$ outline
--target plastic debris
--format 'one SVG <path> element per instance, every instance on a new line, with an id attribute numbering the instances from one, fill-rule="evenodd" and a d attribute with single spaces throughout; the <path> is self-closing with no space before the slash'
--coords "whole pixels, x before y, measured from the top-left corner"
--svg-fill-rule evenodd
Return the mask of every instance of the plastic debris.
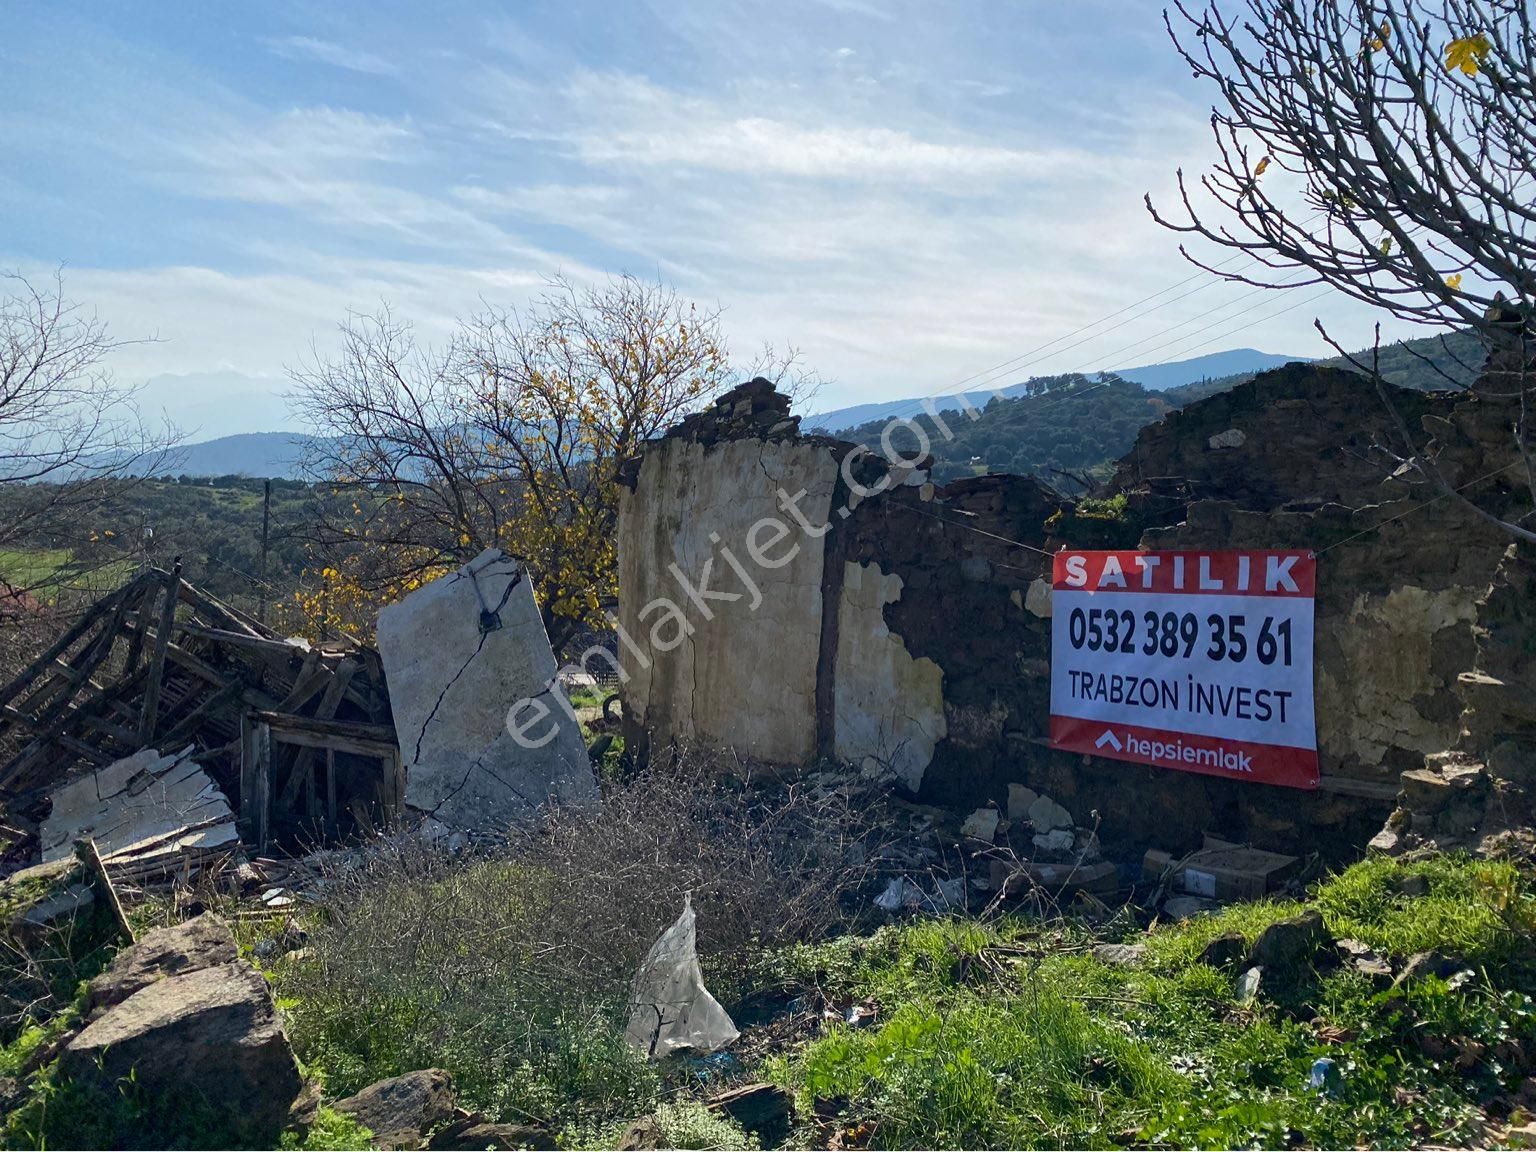
<path id="1" fill-rule="evenodd" d="M 733 1042 L 740 1034 L 729 1015 L 704 986 L 696 950 L 696 920 L 690 897 L 686 897 L 683 912 L 652 946 L 634 982 L 626 1040 L 654 1059 L 682 1050 L 710 1053 Z"/>
<path id="2" fill-rule="evenodd" d="M 889 881 L 886 887 L 874 900 L 876 907 L 888 912 L 903 910 L 941 913 L 952 908 L 963 908 L 965 903 L 965 879 L 961 877 L 937 881 L 933 893 L 929 894 L 918 884 L 904 877 L 897 877 Z"/>
<path id="3" fill-rule="evenodd" d="M 1262 976 L 1262 969 L 1258 967 L 1251 967 L 1244 972 L 1238 981 L 1236 1000 L 1241 1005 L 1246 1005 L 1254 1001 L 1258 993 Z"/>
<path id="4" fill-rule="evenodd" d="M 1310 1089 L 1331 1096 L 1337 1093 L 1342 1085 L 1342 1074 L 1334 1060 L 1324 1057 L 1316 1060 L 1311 1068 L 1309 1082 Z"/>

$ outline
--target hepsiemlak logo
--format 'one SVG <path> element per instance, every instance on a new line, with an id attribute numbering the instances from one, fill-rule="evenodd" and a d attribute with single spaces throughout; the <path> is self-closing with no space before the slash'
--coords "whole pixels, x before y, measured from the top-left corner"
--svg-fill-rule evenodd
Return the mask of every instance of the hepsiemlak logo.
<path id="1" fill-rule="evenodd" d="M 1182 741 L 1170 742 L 1141 738 L 1127 733 L 1125 743 L 1128 750 L 1153 762 L 1218 768 L 1230 772 L 1252 772 L 1252 758 L 1247 752 L 1230 750 L 1223 747 L 1195 747 Z"/>

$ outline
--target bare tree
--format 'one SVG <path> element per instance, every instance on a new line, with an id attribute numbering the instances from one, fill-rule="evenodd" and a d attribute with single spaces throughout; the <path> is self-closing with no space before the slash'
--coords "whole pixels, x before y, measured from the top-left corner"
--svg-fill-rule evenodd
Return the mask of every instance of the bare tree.
<path id="1" fill-rule="evenodd" d="M 1160 224 L 1250 256 L 1258 269 L 1217 267 L 1184 250 L 1190 261 L 1228 280 L 1291 289 L 1321 282 L 1402 318 L 1436 329 L 1473 329 L 1492 352 L 1478 391 L 1512 403 L 1512 445 L 1536 504 L 1536 477 L 1529 419 L 1536 270 L 1536 73 L 1530 5 L 1516 0 L 1236 0 L 1229 13 L 1215 4 L 1196 13 L 1182 3 L 1164 17 L 1175 44 L 1197 77 L 1215 82 L 1221 98 L 1210 117 L 1219 157 L 1193 187 L 1179 171 L 1182 213 L 1174 217 L 1146 204 Z M 1490 512 L 1462 492 L 1422 450 L 1398 419 L 1403 455 L 1453 498 L 1520 538 L 1536 541 L 1523 516 Z M 1392 402 L 1373 365 L 1359 364 L 1373 376 L 1383 403 Z"/>
<path id="2" fill-rule="evenodd" d="M 155 470 L 175 441 L 173 429 L 148 430 L 133 402 L 135 389 L 117 384 L 103 363 L 119 343 L 111 338 L 103 321 L 65 298 L 60 276 L 42 286 L 11 272 L 0 276 L 0 548 L 79 545 L 87 538 L 91 516 L 111 497 L 120 494 L 126 480 Z"/>
<path id="3" fill-rule="evenodd" d="M 528 561 L 552 643 L 558 647 L 585 623 L 599 619 L 600 607 L 613 596 L 618 462 L 725 385 L 731 378 L 717 312 L 688 304 L 663 285 L 625 275 L 588 290 L 560 278 L 526 311 L 489 307 L 461 324 L 444 347 L 425 348 L 387 311 L 371 317 L 354 316 L 343 326 L 341 351 L 294 371 L 294 408 L 320 435 L 308 471 L 353 499 L 332 502 L 315 540 L 327 563 L 327 582 L 306 599 L 310 618 L 366 633 L 378 604 L 493 544 Z"/>

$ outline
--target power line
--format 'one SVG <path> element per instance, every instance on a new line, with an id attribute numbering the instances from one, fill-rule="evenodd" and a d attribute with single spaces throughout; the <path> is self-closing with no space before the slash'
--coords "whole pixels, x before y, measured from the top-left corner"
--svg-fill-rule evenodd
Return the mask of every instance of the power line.
<path id="1" fill-rule="evenodd" d="M 1218 272 L 1234 263 L 1245 261 L 1235 271 L 1242 271 L 1263 262 L 1258 258 L 1239 253 L 1207 270 L 1202 270 L 1109 314 L 988 368 L 961 379 L 949 386 L 951 391 L 929 393 L 930 396 L 957 395 L 965 385 L 993 378 L 1002 373 L 1011 373 L 1097 339 L 1102 333 L 1084 339 L 1065 348 L 1056 348 L 1046 356 L 1038 355 L 1062 342 L 1131 312 L 1167 293 L 1206 277 L 1211 279 L 1199 288 L 1156 305 L 1131 318 L 1133 322 L 1171 303 L 1226 281 Z M 1306 226 L 1326 214 L 1320 210 L 1301 224 Z"/>

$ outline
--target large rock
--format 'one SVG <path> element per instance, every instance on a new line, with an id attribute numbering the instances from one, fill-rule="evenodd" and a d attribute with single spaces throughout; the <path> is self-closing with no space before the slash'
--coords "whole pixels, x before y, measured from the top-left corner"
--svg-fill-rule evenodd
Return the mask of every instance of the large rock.
<path id="1" fill-rule="evenodd" d="M 150 1125 L 174 1127 L 176 1116 L 193 1114 L 219 1145 L 275 1146 L 305 1085 L 264 979 L 249 965 L 240 961 L 197 969 L 150 982 L 101 1014 L 69 1042 L 60 1057 L 60 1074 L 76 1082 L 94 1083 L 115 1096 L 128 1078 Z"/>
<path id="2" fill-rule="evenodd" d="M 423 1069 L 376 1083 L 351 1096 L 335 1102 L 336 1110 L 350 1115 L 373 1133 L 373 1146 L 385 1149 L 421 1149 L 433 1129 L 455 1117 L 455 1097 L 450 1074 L 443 1069 Z"/>
<path id="3" fill-rule="evenodd" d="M 1293 971 L 1310 963 L 1319 950 L 1331 942 L 1331 937 L 1321 915 L 1314 909 L 1309 909 L 1299 915 L 1275 922 L 1263 930 L 1255 942 L 1248 960 L 1249 965 L 1263 968 L 1267 971 L 1283 972 Z"/>
<path id="4" fill-rule="evenodd" d="M 235 962 L 238 958 L 236 945 L 228 926 L 214 914 L 206 913 L 183 923 L 151 930 L 132 947 L 121 951 L 109 967 L 90 984 L 87 995 L 88 1009 L 94 1012 L 119 1004 L 144 988 L 160 980 Z"/>
<path id="5" fill-rule="evenodd" d="M 492 829 L 525 817 L 551 799 L 582 803 L 595 796 L 595 784 L 580 730 L 557 682 L 557 668 L 526 571 L 514 560 L 492 548 L 455 572 L 430 583 L 380 613 L 376 632 L 406 771 L 406 803 L 456 827 Z"/>

